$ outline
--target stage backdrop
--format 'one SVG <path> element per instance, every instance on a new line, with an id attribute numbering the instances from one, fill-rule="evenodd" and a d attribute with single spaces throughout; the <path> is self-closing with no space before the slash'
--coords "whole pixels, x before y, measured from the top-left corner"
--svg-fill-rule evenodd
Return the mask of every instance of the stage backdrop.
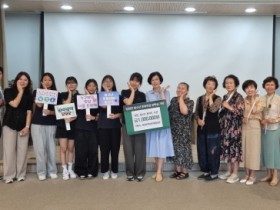
<path id="1" fill-rule="evenodd" d="M 131 73 L 136 72 L 142 73 L 144 77 L 142 89 L 145 92 L 151 88 L 146 81 L 150 72 L 155 71 L 161 72 L 164 78 L 163 86 L 170 84 L 171 95 L 174 96 L 177 84 L 182 81 L 189 83 L 191 98 L 195 98 L 204 93 L 202 82 L 207 75 L 215 75 L 220 82 L 219 93 L 223 95 L 222 78 L 231 73 L 239 76 L 241 83 L 248 78 L 258 81 L 259 86 L 264 78 L 272 73 L 272 16 L 207 16 L 173 15 L 96 14 L 46 13 L 45 18 L 45 70 L 53 73 L 58 81 L 59 90 L 65 89 L 64 82 L 66 76 L 76 76 L 79 82 L 79 87 L 82 91 L 87 78 L 95 78 L 100 84 L 102 77 L 106 74 L 110 74 L 115 78 L 118 90 L 124 89 Z"/>

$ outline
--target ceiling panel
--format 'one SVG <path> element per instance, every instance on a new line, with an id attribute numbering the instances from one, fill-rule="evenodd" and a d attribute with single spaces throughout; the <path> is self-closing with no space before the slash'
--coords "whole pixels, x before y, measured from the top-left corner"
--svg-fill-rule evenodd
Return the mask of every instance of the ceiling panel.
<path id="1" fill-rule="evenodd" d="M 185 12 L 184 9 L 189 6 L 192 6 L 196 8 L 196 12 L 191 14 L 225 15 L 245 15 L 244 10 L 249 7 L 255 7 L 257 11 L 256 15 L 276 15 L 280 14 L 280 0 L 271 1 L 249 0 L 245 1 L 231 0 L 221 0 L 211 1 L 207 0 L 201 1 L 190 1 L 178 0 L 174 1 L 170 0 L 132 0 L 128 1 L 114 0 L 67 0 L 69 1 L 61 0 L 7 0 L 2 2 L 9 4 L 10 8 L 5 11 L 10 12 L 39 12 L 43 11 L 48 12 L 61 12 L 60 6 L 67 3 L 73 6 L 73 10 L 66 12 L 82 12 L 105 13 L 129 13 L 122 10 L 123 6 L 131 6 L 135 7 L 135 11 L 132 13 L 164 14 L 190 14 Z"/>

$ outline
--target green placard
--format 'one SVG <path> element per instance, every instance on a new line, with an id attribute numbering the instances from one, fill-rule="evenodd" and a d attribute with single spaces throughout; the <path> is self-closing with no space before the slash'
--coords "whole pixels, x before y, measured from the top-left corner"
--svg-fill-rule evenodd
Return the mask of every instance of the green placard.
<path id="1" fill-rule="evenodd" d="M 140 103 L 127 106 L 124 106 L 124 114 L 126 125 L 126 127 L 128 135 L 132 135 L 140 133 L 145 133 L 146 131 L 153 130 L 161 129 L 165 128 L 169 128 L 170 126 L 169 116 L 167 107 L 166 102 L 165 100 L 160 100 L 158 101 L 148 102 L 144 103 Z"/>

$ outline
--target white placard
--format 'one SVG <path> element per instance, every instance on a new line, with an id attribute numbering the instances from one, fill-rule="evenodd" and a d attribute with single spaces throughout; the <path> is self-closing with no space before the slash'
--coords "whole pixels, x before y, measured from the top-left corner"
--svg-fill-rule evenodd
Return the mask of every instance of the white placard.
<path id="1" fill-rule="evenodd" d="M 161 114 L 160 107 L 155 107 L 157 108 L 146 109 L 142 110 L 134 111 L 131 112 L 133 121 L 134 131 L 138 131 L 142 130 L 158 128 L 163 126 Z"/>

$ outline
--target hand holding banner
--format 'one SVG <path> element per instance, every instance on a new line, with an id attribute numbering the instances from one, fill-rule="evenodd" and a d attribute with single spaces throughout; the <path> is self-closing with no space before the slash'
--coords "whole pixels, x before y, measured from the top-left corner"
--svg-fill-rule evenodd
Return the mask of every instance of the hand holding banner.
<path id="1" fill-rule="evenodd" d="M 55 106 L 56 119 L 58 120 L 62 119 L 73 118 L 71 117 L 76 117 L 76 113 L 75 104 L 73 103 L 69 103 L 71 104 L 67 104 L 59 105 Z M 67 130 L 71 130 L 70 125 L 70 123 L 69 122 L 65 122 Z"/>

